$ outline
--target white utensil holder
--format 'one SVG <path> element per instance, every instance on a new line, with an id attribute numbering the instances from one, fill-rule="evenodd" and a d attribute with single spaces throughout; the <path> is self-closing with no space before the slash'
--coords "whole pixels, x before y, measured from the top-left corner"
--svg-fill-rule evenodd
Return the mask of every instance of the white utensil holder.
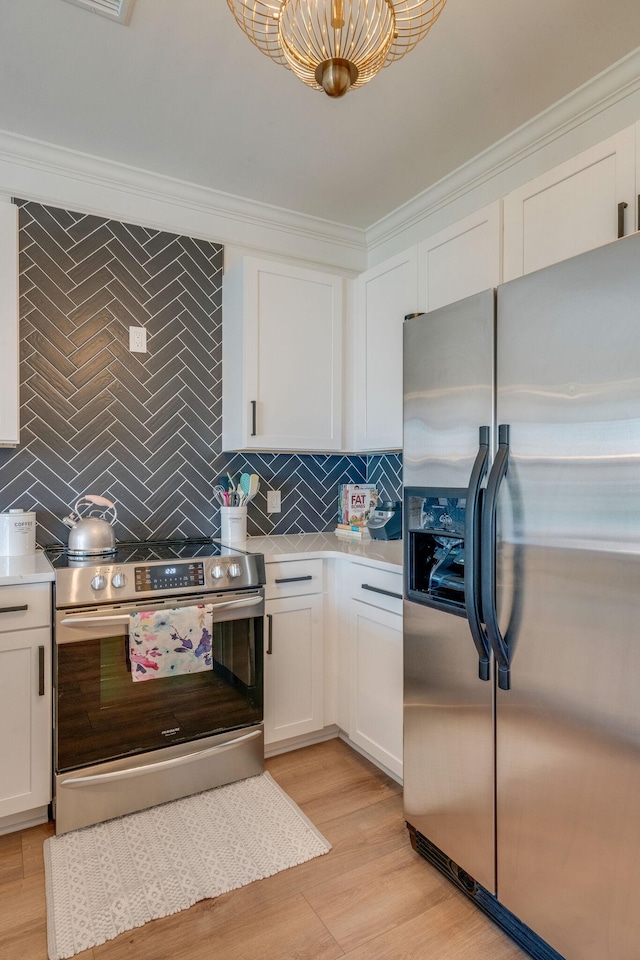
<path id="1" fill-rule="evenodd" d="M 247 539 L 247 506 L 223 506 L 220 508 L 221 528 L 221 533 L 220 538 L 222 542 L 235 542 Z"/>

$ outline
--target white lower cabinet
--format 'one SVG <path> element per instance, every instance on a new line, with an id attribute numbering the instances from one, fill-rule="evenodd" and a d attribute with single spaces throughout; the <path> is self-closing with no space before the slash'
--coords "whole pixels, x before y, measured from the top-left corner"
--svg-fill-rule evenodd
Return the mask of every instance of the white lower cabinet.
<path id="1" fill-rule="evenodd" d="M 267 565 L 267 593 L 265 627 L 264 724 L 266 745 L 315 732 L 323 728 L 324 667 L 323 652 L 323 593 L 304 594 L 299 592 L 306 584 L 316 584 L 315 574 L 323 561 L 300 561 Z M 294 595 L 268 599 L 274 589 L 285 591 L 289 588 Z"/>
<path id="2" fill-rule="evenodd" d="M 347 626 L 348 656 L 345 661 L 348 677 L 348 734 L 351 741 L 398 778 L 402 778 L 403 746 L 403 645 L 402 622 L 402 574 L 352 561 L 348 574 L 349 592 Z"/>
<path id="3" fill-rule="evenodd" d="M 279 745 L 291 740 L 338 729 L 344 731 L 350 743 L 386 771 L 401 781 L 403 764 L 403 679 L 402 572 L 358 560 L 340 558 L 328 571 L 320 558 L 267 562 L 266 567 L 264 710 L 265 744 L 277 753 Z M 326 577 L 328 585 L 326 618 L 323 587 Z"/>
<path id="4" fill-rule="evenodd" d="M 52 777 L 51 752 L 52 735 L 50 588 L 49 583 L 0 587 L 0 729 L 0 820 L 43 808 L 50 802 Z"/>

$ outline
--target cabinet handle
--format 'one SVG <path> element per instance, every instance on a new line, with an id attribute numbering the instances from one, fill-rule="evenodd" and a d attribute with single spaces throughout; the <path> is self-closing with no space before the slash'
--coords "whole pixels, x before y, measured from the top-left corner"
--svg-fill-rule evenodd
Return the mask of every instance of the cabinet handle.
<path id="1" fill-rule="evenodd" d="M 640 230 L 640 193 L 637 198 L 637 229 Z"/>
<path id="2" fill-rule="evenodd" d="M 278 578 L 274 580 L 275 584 L 280 584 L 291 583 L 295 582 L 308 581 L 313 579 L 313 575 L 307 575 L 303 576 L 294 577 L 286 578 Z"/>
<path id="3" fill-rule="evenodd" d="M 38 648 L 38 681 L 39 685 L 38 694 L 42 698 L 45 694 L 45 647 L 41 644 Z"/>
<path id="4" fill-rule="evenodd" d="M 0 608 L 0 614 L 14 612 L 20 612 L 28 610 L 28 603 L 23 605 L 9 606 Z"/>
<path id="5" fill-rule="evenodd" d="M 268 643 L 266 653 L 270 656 L 272 653 L 272 641 L 273 637 L 272 620 L 272 614 L 266 614 L 266 618 L 268 623 Z"/>
<path id="6" fill-rule="evenodd" d="M 625 236 L 625 214 L 624 212 L 627 207 L 628 206 L 626 202 L 620 202 L 617 207 L 618 213 L 618 238 L 621 238 Z"/>
<path id="7" fill-rule="evenodd" d="M 397 599 L 401 600 L 403 599 L 402 594 L 380 588 L 364 583 L 360 585 L 362 589 L 387 596 Z"/>
<path id="8" fill-rule="evenodd" d="M 257 436 L 257 401 L 253 400 L 251 401 L 252 415 L 252 425 L 251 436 Z"/>

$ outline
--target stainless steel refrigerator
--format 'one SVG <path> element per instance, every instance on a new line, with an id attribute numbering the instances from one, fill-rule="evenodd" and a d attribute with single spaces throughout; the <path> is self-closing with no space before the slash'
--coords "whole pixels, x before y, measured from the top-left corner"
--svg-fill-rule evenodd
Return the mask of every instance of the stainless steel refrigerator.
<path id="1" fill-rule="evenodd" d="M 404 752 L 405 817 L 416 849 L 448 875 L 535 957 L 571 960 L 639 960 L 640 937 L 640 233 L 406 322 L 404 360 L 405 739 Z"/>

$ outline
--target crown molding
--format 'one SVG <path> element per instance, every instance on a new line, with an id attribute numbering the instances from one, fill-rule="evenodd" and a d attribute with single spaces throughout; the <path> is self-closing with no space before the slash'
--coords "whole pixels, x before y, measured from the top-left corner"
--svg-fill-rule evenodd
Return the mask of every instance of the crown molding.
<path id="1" fill-rule="evenodd" d="M 571 132 L 640 91 L 640 47 L 486 149 L 389 214 L 366 229 L 367 249 L 369 253 L 419 224 L 449 204 L 487 183 Z M 637 110 L 631 118 L 623 120 L 611 134 L 639 117 Z"/>
<path id="2" fill-rule="evenodd" d="M 233 244 L 305 262 L 310 261 L 356 272 L 366 268 L 365 231 L 282 208 L 258 202 L 30 138 L 0 129 L 0 193 L 85 212 L 226 244 Z"/>

